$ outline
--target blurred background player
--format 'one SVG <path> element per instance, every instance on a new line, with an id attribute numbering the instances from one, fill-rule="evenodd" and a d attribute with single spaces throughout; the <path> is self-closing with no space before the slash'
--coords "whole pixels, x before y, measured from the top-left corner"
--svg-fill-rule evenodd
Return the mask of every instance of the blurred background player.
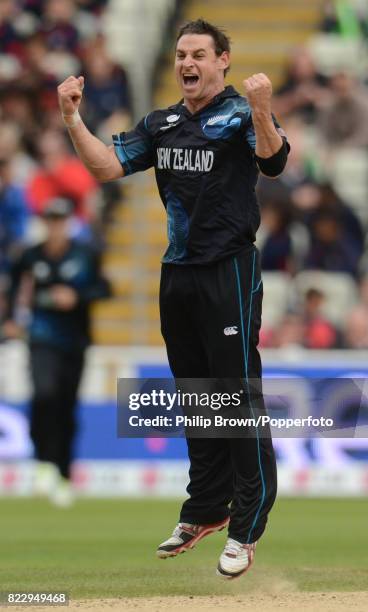
<path id="1" fill-rule="evenodd" d="M 29 309 L 29 324 L 26 330 L 30 353 L 30 367 L 33 389 L 31 404 L 31 424 L 30 431 L 39 465 L 37 470 L 34 489 L 36 493 L 49 494 L 53 502 L 59 505 L 67 505 L 72 502 L 71 475 L 71 464 L 73 457 L 73 445 L 76 429 L 76 406 L 78 389 L 83 370 L 85 351 L 90 342 L 90 322 L 89 311 L 92 301 L 110 296 L 109 284 L 100 274 L 99 255 L 88 245 L 70 239 L 70 220 L 73 210 L 72 203 L 65 199 L 56 199 L 48 201 L 43 212 L 47 235 L 43 242 L 27 249 L 12 266 L 9 305 L 9 313 L 13 317 L 4 324 L 5 334 L 16 335 L 19 322 L 24 325 L 24 311 Z"/>

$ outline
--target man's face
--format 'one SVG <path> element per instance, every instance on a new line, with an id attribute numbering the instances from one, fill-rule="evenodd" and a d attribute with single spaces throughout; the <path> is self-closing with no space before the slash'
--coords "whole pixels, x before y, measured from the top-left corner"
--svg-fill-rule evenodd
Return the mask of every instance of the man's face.
<path id="1" fill-rule="evenodd" d="M 185 34 L 178 41 L 176 50 L 175 69 L 176 79 L 185 99 L 190 100 L 199 100 L 212 97 L 224 88 L 224 71 L 229 65 L 229 52 L 224 52 L 218 57 L 215 52 L 214 42 L 211 36 L 206 34 Z"/>
<path id="2" fill-rule="evenodd" d="M 50 217 L 45 217 L 45 221 L 47 230 L 48 241 L 58 240 L 56 241 L 64 240 L 68 240 L 69 236 L 69 217 L 48 216 Z"/>

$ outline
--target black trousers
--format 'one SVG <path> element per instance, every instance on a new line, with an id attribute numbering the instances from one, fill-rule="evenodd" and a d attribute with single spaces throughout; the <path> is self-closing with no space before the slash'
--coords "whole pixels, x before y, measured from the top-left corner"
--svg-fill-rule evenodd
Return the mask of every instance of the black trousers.
<path id="1" fill-rule="evenodd" d="M 73 447 L 73 442 L 76 431 L 76 424 L 75 413 L 78 388 L 83 369 L 84 357 L 84 352 L 80 350 L 73 352 L 65 352 L 50 346 L 31 344 L 30 349 L 30 362 L 31 376 L 34 389 L 31 404 L 31 437 L 34 443 L 36 456 L 39 460 L 54 463 L 59 469 L 62 476 L 69 479 Z"/>
<path id="2" fill-rule="evenodd" d="M 164 264 L 162 268 L 160 294 L 161 329 L 166 345 L 170 367 L 175 378 L 238 378 L 243 382 L 252 379 L 261 379 L 262 371 L 260 356 L 257 349 L 261 320 L 262 298 L 262 286 L 258 251 L 254 247 L 246 252 L 207 266 Z M 262 437 L 256 430 L 254 437 L 240 438 L 187 438 L 188 451 L 190 462 L 190 481 L 187 490 L 190 497 L 183 504 L 179 521 L 196 524 L 213 523 L 223 519 L 230 515 L 229 536 L 243 543 L 251 543 L 259 539 L 265 528 L 268 514 L 275 500 L 277 487 L 276 464 L 271 437 Z"/>

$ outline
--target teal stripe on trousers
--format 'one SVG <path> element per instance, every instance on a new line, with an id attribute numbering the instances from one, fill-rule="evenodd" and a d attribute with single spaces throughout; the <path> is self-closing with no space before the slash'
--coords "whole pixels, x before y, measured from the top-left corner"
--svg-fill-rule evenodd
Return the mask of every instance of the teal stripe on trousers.
<path id="1" fill-rule="evenodd" d="M 241 325 L 242 340 L 244 361 L 245 378 L 247 383 L 249 402 L 253 419 L 255 416 L 249 394 L 248 365 L 251 317 L 254 286 L 255 264 L 256 250 L 253 251 L 252 272 L 250 299 L 247 332 L 247 341 L 245 337 L 244 326 L 244 321 L 242 305 L 243 302 L 238 262 L 236 256 L 234 259 L 234 265 L 236 273 Z M 247 539 L 247 543 L 252 543 L 251 536 L 258 519 L 261 510 L 264 503 L 266 492 L 265 483 L 262 465 L 260 447 L 258 428 L 256 426 L 257 449 L 258 461 L 262 485 L 262 493 L 260 502 L 250 530 Z"/>

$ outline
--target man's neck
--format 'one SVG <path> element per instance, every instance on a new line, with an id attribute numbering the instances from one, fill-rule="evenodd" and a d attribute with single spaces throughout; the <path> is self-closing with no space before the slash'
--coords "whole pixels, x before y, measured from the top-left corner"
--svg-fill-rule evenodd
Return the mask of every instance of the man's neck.
<path id="1" fill-rule="evenodd" d="M 70 240 L 67 238 L 62 238 L 58 240 L 47 240 L 44 245 L 44 249 L 48 257 L 52 259 L 57 259 L 63 256 L 67 251 L 70 245 Z"/>
<path id="2" fill-rule="evenodd" d="M 213 91 L 210 95 L 200 99 L 190 99 L 188 100 L 184 98 L 184 104 L 187 109 L 193 114 L 198 112 L 203 108 L 209 105 L 217 95 L 224 91 L 225 87 L 221 85 L 217 90 Z"/>

